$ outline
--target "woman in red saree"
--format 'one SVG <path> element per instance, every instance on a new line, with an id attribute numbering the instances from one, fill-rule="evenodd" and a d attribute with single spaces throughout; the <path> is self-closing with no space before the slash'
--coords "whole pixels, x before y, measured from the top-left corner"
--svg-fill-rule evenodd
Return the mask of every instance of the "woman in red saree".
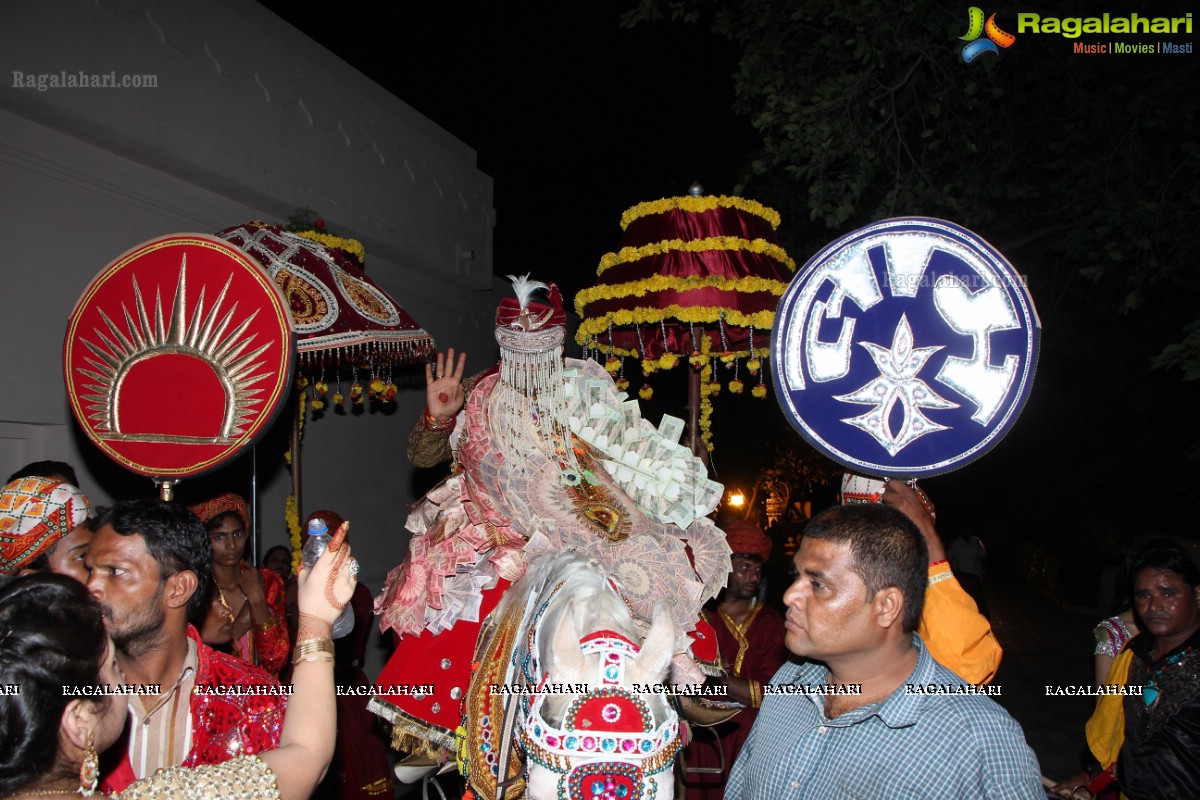
<path id="1" fill-rule="evenodd" d="M 257 569 L 243 561 L 248 540 L 246 503 L 239 495 L 228 493 L 188 508 L 204 523 L 209 535 L 213 553 L 209 601 L 205 606 L 202 618 L 196 621 L 204 643 L 255 664 L 276 677 L 287 660 L 290 644 L 285 615 L 284 583 L 281 577 L 269 569 Z"/>

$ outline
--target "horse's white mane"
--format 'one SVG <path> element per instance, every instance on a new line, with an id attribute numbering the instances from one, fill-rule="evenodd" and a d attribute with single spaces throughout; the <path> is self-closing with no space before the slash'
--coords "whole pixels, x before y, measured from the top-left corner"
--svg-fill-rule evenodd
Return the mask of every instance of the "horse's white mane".
<path id="1" fill-rule="evenodd" d="M 553 632 L 558 630 L 569 615 L 574 631 L 581 636 L 600 629 L 615 631 L 638 643 L 643 638 L 626 604 L 610 584 L 608 575 L 601 563 L 575 552 L 562 551 L 541 556 L 532 561 L 525 575 L 505 596 L 496 615 L 501 618 L 510 603 L 528 603 L 531 593 L 538 593 L 540 604 L 561 584 L 538 623 L 537 660 L 543 670 L 549 670 L 552 663 Z M 550 722 L 558 723 L 570 697 L 550 699 L 543 710 Z M 594 678 L 594 673 L 578 675 L 555 675 L 554 679 L 563 683 L 588 682 Z M 598 663 L 598 656 L 587 657 L 589 665 Z"/>
<path id="2" fill-rule="evenodd" d="M 519 713 L 524 747 L 542 756 L 530 756 L 526 796 L 532 800 L 548 800 L 564 797 L 564 785 L 573 769 L 570 764 L 614 759 L 654 765 L 627 800 L 668 799 L 672 796 L 670 763 L 679 744 L 676 716 L 664 696 L 654 693 L 639 699 L 636 684 L 661 682 L 667 674 L 674 643 L 674 626 L 669 609 L 658 607 L 644 643 L 632 614 L 600 563 L 572 551 L 541 555 L 531 561 L 524 576 L 506 594 L 495 613 L 500 620 L 520 610 L 523 622 L 516 635 L 511 665 L 531 684 L 588 684 L 590 691 L 541 692 Z M 588 732 L 575 726 L 577 721 L 564 722 L 575 701 L 594 702 L 596 697 L 609 697 L 629 710 L 631 723 L 638 717 L 634 702 L 654 721 L 656 751 L 641 747 L 637 754 L 588 752 L 572 743 L 576 734 L 586 737 Z M 623 644 L 580 647 L 586 637 L 590 643 L 629 641 Z M 620 652 L 617 677 L 608 672 L 615 666 L 607 660 Z M 646 735 L 640 721 L 626 735 Z M 588 637 L 601 630 L 613 635 Z M 643 642 L 638 652 L 629 645 Z M 597 694 L 601 692 L 621 692 L 617 695 Z"/>

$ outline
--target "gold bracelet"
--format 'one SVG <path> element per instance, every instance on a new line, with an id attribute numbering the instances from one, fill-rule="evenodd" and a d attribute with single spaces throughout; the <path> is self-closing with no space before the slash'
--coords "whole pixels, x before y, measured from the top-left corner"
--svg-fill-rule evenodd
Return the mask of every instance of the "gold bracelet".
<path id="1" fill-rule="evenodd" d="M 252 627 L 255 632 L 264 633 L 268 631 L 278 623 L 278 618 L 272 617 L 269 621 L 257 624 Z"/>
<path id="2" fill-rule="evenodd" d="M 317 653 L 315 654 L 303 657 L 297 657 L 293 658 L 293 664 L 296 665 L 306 662 L 321 662 L 334 663 L 334 657 L 326 653 Z"/>
<path id="3" fill-rule="evenodd" d="M 293 660 L 294 664 L 309 660 L 333 660 L 334 648 L 332 639 L 326 638 L 309 638 L 298 641 L 294 650 Z"/>
<path id="4" fill-rule="evenodd" d="M 443 432 L 453 429 L 455 422 L 454 416 L 444 418 L 431 416 L 427 406 L 423 413 L 423 424 L 426 430 L 433 432 Z"/>
<path id="5" fill-rule="evenodd" d="M 751 703 L 751 708 L 757 708 L 761 707 L 762 697 L 762 691 L 761 684 L 758 680 L 749 679 L 748 685 Z"/>

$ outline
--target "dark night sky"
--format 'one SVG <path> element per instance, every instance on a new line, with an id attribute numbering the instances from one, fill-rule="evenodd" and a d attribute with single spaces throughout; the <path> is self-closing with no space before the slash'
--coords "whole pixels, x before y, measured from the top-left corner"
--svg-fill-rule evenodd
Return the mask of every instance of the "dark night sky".
<path id="1" fill-rule="evenodd" d="M 359 0 L 337 4 L 272 0 L 265 5 L 477 151 L 479 168 L 495 179 L 495 273 L 527 272 L 559 282 L 568 301 L 592 282 L 600 256 L 619 245 L 621 211 L 637 202 L 682 194 L 698 179 L 710 194 L 732 193 L 735 172 L 753 136 L 748 122 L 731 114 L 734 47 L 699 25 L 654 24 L 620 29 L 620 12 L 634 4 L 629 0 L 576 3 L 370 3 Z M 386 40 L 371 36 L 371 29 L 387 31 Z"/>
<path id="2" fill-rule="evenodd" d="M 732 113 L 732 79 L 737 57 L 734 47 L 701 25 L 662 23 L 620 29 L 619 16 L 634 1 L 544 4 L 371 3 L 355 0 L 334 6 L 309 0 L 270 0 L 264 4 L 477 151 L 479 168 L 495 179 L 495 272 L 528 272 L 560 282 L 566 299 L 593 282 L 599 256 L 618 247 L 620 212 L 637 202 L 684 193 L 692 180 L 699 180 L 710 194 L 732 193 L 738 169 L 756 138 L 747 120 Z M 988 508 L 1003 527 L 1044 525 L 1051 536 L 1072 519 L 1138 519 L 1159 527 L 1187 519 L 1195 499 L 1170 507 L 1171 486 L 1189 486 L 1190 477 L 1165 469 L 1132 420 L 1119 429 L 1098 431 L 1095 453 L 1069 453 L 1055 438 L 1071 376 L 1044 363 L 1025 415 L 999 449 L 964 471 L 926 482 L 931 493 L 966 518 Z M 756 457 L 752 421 L 762 409 L 722 397 L 716 412 L 719 478 L 732 485 L 741 480 L 738 463 Z M 1195 399 L 1177 374 L 1146 373 L 1135 378 L 1168 409 Z M 1120 402 L 1115 385 L 1112 396 L 1096 396 L 1096 403 Z M 1086 338 L 1085 330 L 1061 330 L 1057 333 Z M 1105 326 L 1131 324 L 1105 316 Z M 810 253 L 791 253 L 801 265 Z M 1164 488 L 1165 499 L 1153 497 L 1155 487 Z M 1108 469 L 1093 480 L 1087 470 Z M 1049 508 L 1054 521 L 1037 520 Z M 1124 409 L 1113 408 L 1114 421 L 1120 421 Z M 649 408 L 652 420 L 665 408 Z M 1096 452 L 1118 456 L 1097 460 Z M 784 227 L 804 221 L 783 219 Z"/>

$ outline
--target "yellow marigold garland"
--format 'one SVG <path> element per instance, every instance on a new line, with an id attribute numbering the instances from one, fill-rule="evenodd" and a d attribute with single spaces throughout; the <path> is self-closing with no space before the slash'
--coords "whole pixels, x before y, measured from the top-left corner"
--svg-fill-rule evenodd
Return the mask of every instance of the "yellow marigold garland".
<path id="1" fill-rule="evenodd" d="M 360 264 L 365 264 L 365 248 L 358 240 L 340 237 L 312 230 L 295 233 L 300 236 L 332 248 L 344 250 L 354 256 Z"/>
<path id="2" fill-rule="evenodd" d="M 706 336 L 700 339 L 701 351 L 688 357 L 688 364 L 701 369 L 699 425 L 701 440 L 710 453 L 714 450 L 712 431 L 712 397 L 719 395 L 723 385 L 714 378 L 712 366 L 714 353 L 710 339 Z M 681 355 L 669 352 L 659 359 L 643 361 L 643 368 L 647 375 L 657 369 L 670 369 L 681 363 Z M 769 357 L 769 347 L 756 347 L 752 349 L 721 355 L 723 362 L 725 355 L 730 355 L 729 362 L 737 358 L 749 356 L 757 362 L 756 369 L 762 366 L 762 359 Z M 636 356 L 636 352 L 612 347 L 600 342 L 592 342 L 589 346 L 601 352 L 610 352 L 615 356 Z M 732 394 L 743 394 L 746 386 L 740 379 L 732 379 L 727 386 Z M 766 386 L 760 383 L 751 388 L 751 395 L 756 398 L 764 398 L 767 393 Z M 653 388 L 644 384 L 637 393 L 642 400 L 650 400 L 653 395 Z M 629 388 L 629 380 L 621 379 L 616 382 L 619 390 L 623 391 Z"/>
<path id="3" fill-rule="evenodd" d="M 717 307 L 706 307 L 670 305 L 665 308 L 637 307 L 633 309 L 623 309 L 609 312 L 599 317 L 583 319 L 577 329 L 576 342 L 582 345 L 591 337 L 606 333 L 610 326 L 627 326 L 639 324 L 657 324 L 665 320 L 677 321 L 687 324 L 709 324 L 717 322 L 724 315 L 725 324 L 741 327 L 753 326 L 758 331 L 766 331 L 772 328 L 775 318 L 775 310 L 766 310 L 747 314 L 734 310 Z M 635 354 L 631 351 L 617 355 Z M 600 290 L 609 287 L 593 287 Z"/>
<path id="4" fill-rule="evenodd" d="M 301 530 L 295 496 L 289 493 L 286 501 L 285 516 L 292 552 L 292 574 L 298 573 L 301 561 Z"/>
<path id="5" fill-rule="evenodd" d="M 294 494 L 289 493 L 285 506 L 285 520 L 292 549 L 292 571 L 294 575 L 298 572 L 301 559 L 301 531 L 296 500 Z M 297 413 L 298 435 L 297 440 L 302 439 L 306 413 L 307 394 L 302 390 L 298 394 Z M 284 456 L 289 468 L 293 468 L 293 451 L 290 447 Z"/>
<path id="6" fill-rule="evenodd" d="M 712 374 L 711 364 L 706 364 L 701 371 L 700 382 L 700 411 L 698 423 L 702 442 L 710 453 L 714 450 L 712 435 L 712 423 L 711 418 L 713 409 L 711 397 L 713 393 L 711 380 Z"/>
<path id="7" fill-rule="evenodd" d="M 656 242 L 638 247 L 626 247 L 617 252 L 606 253 L 600 260 L 597 270 L 597 276 L 612 267 L 641 260 L 648 257 L 659 255 L 672 251 L 695 253 L 716 250 L 742 250 L 770 257 L 788 267 L 789 271 L 795 271 L 796 265 L 783 248 L 760 238 L 751 240 L 734 236 L 721 236 L 691 240 L 673 239 Z"/>
<path id="8" fill-rule="evenodd" d="M 675 209 L 696 213 L 713 210 L 719 207 L 736 209 L 765 219 L 774 229 L 779 226 L 781 219 L 778 212 L 755 201 L 733 196 L 689 196 L 662 198 L 662 199 L 640 203 L 626 210 L 621 217 L 621 227 L 624 231 L 632 222 L 642 217 L 662 213 Z"/>
<path id="9" fill-rule="evenodd" d="M 778 297 L 782 295 L 789 285 L 785 282 L 755 277 L 743 277 L 730 279 L 719 276 L 691 276 L 681 277 L 661 275 L 654 275 L 645 279 L 612 285 L 602 284 L 584 289 L 576 295 L 575 304 L 576 312 L 583 318 L 585 306 L 597 300 L 615 300 L 633 296 L 643 297 L 650 293 L 667 291 L 682 292 L 711 289 L 741 293 L 769 293 Z M 728 308 L 714 307 L 715 312 L 726 312 L 726 322 L 731 321 Z"/>
<path id="10" fill-rule="evenodd" d="M 658 369 L 670 369 L 682 362 L 685 358 L 697 367 L 703 366 L 706 356 L 677 353 L 669 351 L 666 355 L 672 356 L 668 361 L 672 366 L 663 366 L 663 358 L 658 359 Z M 593 341 L 588 346 L 592 349 L 616 357 L 624 356 L 629 357 L 637 357 L 637 351 L 618 347 L 614 347 L 605 342 Z M 757 347 L 752 350 L 745 350 L 729 351 L 734 357 L 743 358 L 753 355 L 757 358 L 766 358 L 769 354 L 769 347 Z"/>

